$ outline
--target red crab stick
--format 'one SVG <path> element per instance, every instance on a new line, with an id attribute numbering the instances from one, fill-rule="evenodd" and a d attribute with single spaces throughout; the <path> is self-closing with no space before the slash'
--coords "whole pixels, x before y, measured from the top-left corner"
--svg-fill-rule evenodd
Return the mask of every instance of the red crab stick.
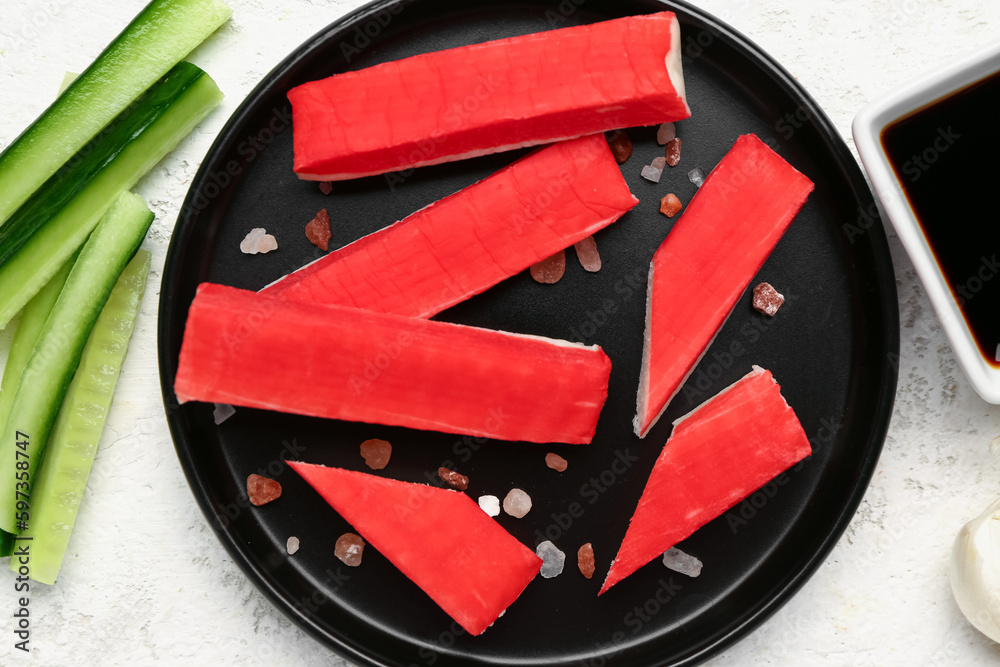
<path id="1" fill-rule="evenodd" d="M 633 197 L 603 135 L 592 135 L 542 148 L 485 179 L 435 203 L 402 220 L 326 256 L 264 289 L 263 293 L 308 303 L 340 304 L 416 317 L 428 317 L 492 286 L 609 225 L 639 202 Z"/>
<path id="2" fill-rule="evenodd" d="M 294 169 L 300 178 L 312 180 L 344 180 L 455 160 L 616 129 L 678 120 L 689 116 L 682 75 L 679 25 L 672 11 L 526 35 L 414 56 L 300 85 L 287 93 L 293 109 Z"/>
<path id="3" fill-rule="evenodd" d="M 675 428 L 654 466 L 620 548 L 600 592 L 605 591 L 748 496 L 767 482 L 811 453 L 809 442 L 797 417 L 781 395 L 780 388 L 769 371 L 755 367 L 750 374 L 675 422 Z"/>
<path id="4" fill-rule="evenodd" d="M 757 273 L 813 189 L 813 183 L 752 134 L 739 137 L 731 149 L 710 174 L 654 256 L 650 266 L 644 350 L 634 426 L 636 434 L 644 438 L 699 361 L 750 282 Z"/>
<path id="5" fill-rule="evenodd" d="M 538 572 L 543 563 L 533 552 L 515 539 L 466 495 L 461 492 L 383 478 L 369 474 L 311 464 L 288 461 L 289 465 L 301 476 L 376 549 L 422 589 L 470 634 L 479 635 L 513 603 Z"/>
<path id="6" fill-rule="evenodd" d="M 175 384 L 178 402 L 197 400 L 322 417 L 512 440 L 582 444 L 591 441 L 606 396 L 611 362 L 599 347 L 337 306 L 306 305 L 220 285 L 201 284 L 188 314 Z"/>

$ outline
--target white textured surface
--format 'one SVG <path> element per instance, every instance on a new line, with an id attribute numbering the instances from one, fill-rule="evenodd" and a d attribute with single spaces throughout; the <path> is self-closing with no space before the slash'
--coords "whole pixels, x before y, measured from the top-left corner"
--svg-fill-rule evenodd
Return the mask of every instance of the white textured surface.
<path id="1" fill-rule="evenodd" d="M 217 664 L 222 665 L 336 665 L 339 659 L 293 626 L 250 585 L 217 542 L 189 492 L 167 432 L 159 393 L 155 352 L 155 315 L 160 269 L 179 206 L 199 162 L 227 117 L 265 74 L 306 37 L 359 4 L 354 0 L 230 0 L 235 18 L 192 57 L 216 79 L 228 97 L 220 109 L 137 187 L 158 215 L 145 246 L 153 252 L 154 275 L 59 585 L 34 587 L 31 600 L 34 651 L 30 657 L 12 649 L 10 614 L 14 608 L 13 581 L 0 576 L 0 629 L 0 664 L 73 665 Z M 821 569 L 787 605 L 748 638 L 715 658 L 710 665 L 987 665 L 1000 661 L 1000 649 L 966 625 L 951 597 L 946 576 L 948 552 L 957 529 L 1000 495 L 1000 457 L 990 453 L 990 440 L 1000 434 L 1000 408 L 982 403 L 962 376 L 907 259 L 893 239 L 902 322 L 899 392 L 889 436 L 874 480 L 853 523 Z M 752 1 L 698 0 L 698 4 L 739 28 L 790 70 L 822 105 L 846 139 L 853 114 L 875 95 L 945 59 L 983 45 L 1000 36 L 1000 4 L 993 0 Z M 2 0 L 0 12 L 0 145 L 6 145 L 39 113 L 57 91 L 65 70 L 80 71 L 144 4 L 142 0 L 103 0 L 99 3 L 62 0 Z"/>

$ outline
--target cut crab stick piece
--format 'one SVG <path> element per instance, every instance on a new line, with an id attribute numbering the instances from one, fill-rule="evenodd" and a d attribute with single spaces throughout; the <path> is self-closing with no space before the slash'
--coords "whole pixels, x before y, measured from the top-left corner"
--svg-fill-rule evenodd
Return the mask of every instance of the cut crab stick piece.
<path id="1" fill-rule="evenodd" d="M 294 169 L 301 179 L 325 181 L 344 180 L 451 161 L 626 127 L 657 124 L 689 117 L 682 72 L 679 22 L 671 11 L 525 35 L 414 56 L 300 85 L 287 93 L 293 110 Z"/>
<path id="2" fill-rule="evenodd" d="M 645 337 L 634 427 L 637 435 L 644 438 L 698 363 L 734 307 L 812 191 L 813 183 L 752 134 L 741 136 L 704 182 L 652 259 L 649 272 Z"/>
<path id="3" fill-rule="evenodd" d="M 471 635 L 479 635 L 497 619 L 517 598 L 539 571 L 542 561 L 479 508 L 477 503 L 462 492 L 388 479 L 369 474 L 305 463 L 288 461 L 289 465 L 313 487 L 361 536 L 426 593 Z"/>
<path id="4" fill-rule="evenodd" d="M 811 454 L 809 441 L 797 417 L 780 393 L 780 388 L 770 372 L 755 366 L 752 372 L 674 423 L 675 427 L 654 466 L 620 548 L 603 585 L 600 594 L 734 506 L 777 475 Z"/>
<path id="5" fill-rule="evenodd" d="M 308 305 L 206 282 L 200 285 L 188 315 L 174 386 L 180 403 L 192 400 L 272 410 L 314 416 L 494 438 L 538 442 L 590 443 L 606 396 L 611 363 L 600 347 L 336 306 Z"/>
<path id="6" fill-rule="evenodd" d="M 417 317 L 429 317 L 490 287 L 606 227 L 638 203 L 629 190 L 603 136 L 592 135 L 542 148 L 487 178 L 433 204 L 396 223 L 333 252 L 264 289 L 264 293 L 307 303 L 336 304 Z"/>

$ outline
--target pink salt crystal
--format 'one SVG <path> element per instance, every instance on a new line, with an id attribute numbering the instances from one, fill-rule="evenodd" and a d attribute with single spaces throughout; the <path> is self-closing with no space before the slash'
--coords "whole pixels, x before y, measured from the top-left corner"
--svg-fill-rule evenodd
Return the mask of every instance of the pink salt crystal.
<path id="1" fill-rule="evenodd" d="M 213 420 L 216 425 L 220 425 L 234 415 L 236 411 L 232 405 L 216 403 L 213 412 Z"/>
<path id="2" fill-rule="evenodd" d="M 456 489 L 465 491 L 468 488 L 469 478 L 456 472 L 444 467 L 440 467 L 438 470 L 439 477 L 450 486 Z"/>
<path id="3" fill-rule="evenodd" d="M 769 316 L 774 316 L 784 301 L 784 297 L 779 293 L 768 282 L 764 282 L 757 285 L 753 291 L 753 307 L 758 311 Z"/>
<path id="4" fill-rule="evenodd" d="M 599 271 L 602 265 L 601 258 L 594 238 L 590 236 L 574 244 L 574 247 L 579 261 L 584 270 L 591 272 L 595 272 Z"/>
<path id="5" fill-rule="evenodd" d="M 323 181 L 319 183 L 319 188 L 321 192 L 325 195 L 330 195 L 333 189 L 332 182 L 328 181 Z"/>
<path id="6" fill-rule="evenodd" d="M 379 439 L 369 439 L 360 444 L 360 452 L 367 466 L 374 470 L 380 470 L 386 467 L 390 459 L 392 448 L 391 444 L 387 441 Z"/>
<path id="7" fill-rule="evenodd" d="M 676 137 L 676 128 L 673 122 L 668 122 L 660 125 L 657 132 L 657 143 L 660 145 L 665 145 Z"/>
<path id="8" fill-rule="evenodd" d="M 666 153 L 665 158 L 668 165 L 672 167 L 676 166 L 679 162 L 681 154 L 681 148 L 682 144 L 681 139 L 675 138 L 666 143 Z"/>
<path id="9" fill-rule="evenodd" d="M 350 567 L 356 567 L 361 564 L 365 542 L 360 536 L 353 533 L 345 533 L 338 538 L 335 547 L 334 555 L 346 565 Z"/>
<path id="10" fill-rule="evenodd" d="M 532 504 L 530 496 L 521 489 L 515 488 L 508 493 L 503 502 L 503 508 L 506 513 L 516 518 L 522 518 L 530 511 Z"/>
<path id="11" fill-rule="evenodd" d="M 615 159 L 618 164 L 622 164 L 626 162 L 632 154 L 633 150 L 632 144 L 627 134 L 621 130 L 617 130 L 607 136 L 610 148 Z"/>
<path id="12" fill-rule="evenodd" d="M 530 268 L 530 273 L 533 279 L 537 282 L 545 284 L 552 284 L 556 283 L 563 277 L 566 265 L 565 252 L 563 249 L 553 255 L 537 263 Z"/>
<path id="13" fill-rule="evenodd" d="M 280 483 L 275 480 L 271 479 L 255 474 L 250 474 L 247 479 L 247 494 L 250 502 L 255 506 L 260 506 L 270 502 L 280 497 L 282 490 Z"/>
<path id="14" fill-rule="evenodd" d="M 298 537 L 292 536 L 287 539 L 286 544 L 286 550 L 289 555 L 293 555 L 299 550 L 300 546 L 300 541 Z"/>
<path id="15" fill-rule="evenodd" d="M 306 235 L 309 241 L 324 251 L 327 251 L 331 235 L 329 214 L 325 208 L 320 210 L 312 220 L 306 225 L 305 230 Z"/>
<path id="16" fill-rule="evenodd" d="M 568 462 L 562 457 L 554 453 L 546 453 L 545 459 L 546 465 L 550 468 L 559 472 L 564 472 L 568 466 Z"/>
<path id="17" fill-rule="evenodd" d="M 652 160 L 651 165 L 654 169 L 658 169 L 662 171 L 665 167 L 667 163 L 666 157 L 657 157 Z"/>
<path id="18" fill-rule="evenodd" d="M 585 543 L 578 551 L 578 566 L 580 571 L 586 579 L 591 579 L 595 571 L 595 558 L 593 548 L 591 543 Z"/>
<path id="19" fill-rule="evenodd" d="M 275 237 L 269 234 L 265 234 L 260 239 L 257 246 L 257 252 L 261 254 L 265 254 L 278 248 L 278 245 Z"/>

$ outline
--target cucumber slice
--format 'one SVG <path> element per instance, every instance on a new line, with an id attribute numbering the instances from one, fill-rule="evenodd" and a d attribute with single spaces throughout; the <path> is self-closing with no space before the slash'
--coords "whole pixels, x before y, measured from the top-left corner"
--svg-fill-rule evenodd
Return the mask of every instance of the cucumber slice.
<path id="1" fill-rule="evenodd" d="M 0 430 L 7 422 L 21 376 L 44 324 L 61 291 L 72 265 L 72 260 L 65 264 L 41 291 L 26 305 L 21 314 L 4 368 L 2 381 L 0 381 Z M 4 531 L 0 531 L 0 558 L 11 555 L 14 545 L 13 535 Z"/>
<path id="2" fill-rule="evenodd" d="M 67 392 L 45 449 L 44 461 L 32 486 L 29 529 L 21 535 L 32 538 L 30 578 L 43 583 L 53 584 L 58 575 L 107 417 L 139 311 L 151 262 L 151 253 L 140 249 L 120 276 L 89 337 L 79 365 Z"/>
<path id="3" fill-rule="evenodd" d="M 228 19 L 232 12 L 222 0 L 153 0 L 55 102 L 0 155 L 0 226 L 39 187 L 126 107 Z"/>
<path id="4" fill-rule="evenodd" d="M 123 119 L 121 124 L 102 139 L 93 151 L 74 164 L 69 164 L 51 179 L 14 216 L 20 221 L 22 210 L 29 210 L 22 224 L 32 226 L 32 220 L 47 220 L 0 269 L 0 327 L 4 326 L 55 273 L 84 242 L 118 195 L 132 186 L 203 119 L 222 100 L 222 95 L 212 78 L 191 63 L 182 62 L 177 64 Z M 13 219 L 0 230 L 19 229 L 22 223 Z"/>
<path id="5" fill-rule="evenodd" d="M 0 471 L 8 471 L 0 476 L 0 529 L 15 534 L 29 525 L 30 511 L 27 496 L 55 418 L 81 357 L 84 345 L 120 274 L 140 244 L 154 217 L 140 196 L 125 192 L 119 198 L 83 247 L 45 324 L 21 378 L 9 419 L 0 442 Z"/>

